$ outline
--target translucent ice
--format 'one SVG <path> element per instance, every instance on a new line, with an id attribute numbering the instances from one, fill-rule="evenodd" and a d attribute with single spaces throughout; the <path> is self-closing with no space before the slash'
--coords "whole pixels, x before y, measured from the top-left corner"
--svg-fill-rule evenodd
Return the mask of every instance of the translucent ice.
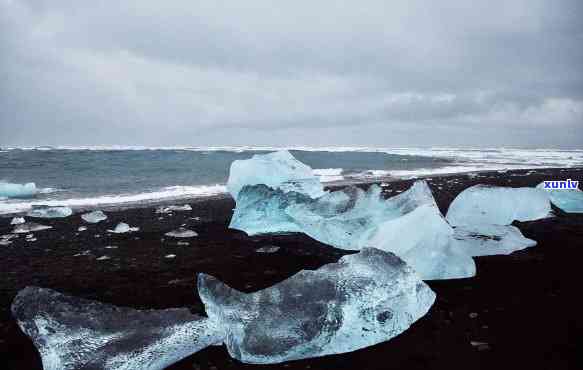
<path id="1" fill-rule="evenodd" d="M 45 218 L 62 218 L 70 216 L 73 212 L 71 208 L 62 206 L 54 207 L 40 206 L 36 206 L 26 214 L 30 217 Z"/>
<path id="2" fill-rule="evenodd" d="M 102 211 L 98 210 L 91 212 L 81 215 L 81 217 L 85 222 L 90 223 L 98 223 L 107 219 L 107 217 Z"/>
<path id="3" fill-rule="evenodd" d="M 11 221 L 10 225 L 17 225 L 25 223 L 25 219 L 22 217 L 14 217 Z"/>
<path id="4" fill-rule="evenodd" d="M 170 213 L 176 211 L 192 211 L 192 207 L 188 204 L 184 204 L 186 205 L 175 205 L 165 206 L 159 207 L 156 211 L 156 213 Z"/>
<path id="5" fill-rule="evenodd" d="M 358 253 L 342 257 L 338 263 L 325 265 L 317 270 L 304 270 L 276 285 L 254 293 L 246 294 L 230 288 L 212 276 L 200 274 L 198 280 L 198 290 L 210 319 L 216 320 L 225 332 L 224 341 L 231 356 L 243 362 L 265 364 L 349 352 L 391 339 L 404 331 L 414 322 L 425 315 L 435 300 L 435 294 L 408 265 L 392 254 L 373 248 L 365 248 Z"/>
<path id="6" fill-rule="evenodd" d="M 27 223 L 20 224 L 14 227 L 13 233 L 19 234 L 23 233 L 27 233 L 44 230 L 51 229 L 52 229 L 52 227 L 32 222 L 25 222 Z"/>
<path id="7" fill-rule="evenodd" d="M 231 164 L 227 188 L 231 195 L 236 201 L 240 191 L 244 186 L 249 185 L 265 184 L 270 187 L 282 190 L 286 192 L 291 190 L 313 197 L 318 197 L 324 194 L 323 187 L 317 176 L 315 176 L 311 168 L 293 157 L 288 151 L 280 151 L 267 154 L 255 155 L 250 159 L 244 160 L 236 160 Z"/>
<path id="8" fill-rule="evenodd" d="M 111 233 L 121 234 L 122 233 L 134 232 L 139 230 L 139 228 L 137 227 L 130 227 L 127 223 L 119 222 L 113 230 L 108 230 L 110 229 L 106 230 Z"/>
<path id="9" fill-rule="evenodd" d="M 457 196 L 450 205 L 446 217 L 449 223 L 454 226 L 487 224 L 500 225 L 510 225 L 514 220 L 521 221 L 529 221 L 548 217 L 552 214 L 549 198 L 538 189 L 530 188 L 518 188 L 496 187 L 481 185 L 476 185 L 466 189 Z"/>
<path id="10" fill-rule="evenodd" d="M 181 227 L 179 229 L 165 233 L 166 236 L 168 236 L 176 238 L 190 238 L 198 236 L 198 235 L 199 234 L 192 230 Z"/>
<path id="11" fill-rule="evenodd" d="M 41 355 L 44 370 L 75 370 L 79 369 L 92 370 L 160 370 L 210 345 L 220 343 L 223 339 L 213 322 L 206 318 L 191 314 L 188 309 L 142 310 L 112 306 L 93 301 L 67 296 L 48 289 L 28 287 L 19 292 L 12 305 L 12 312 L 20 327 L 32 340 Z"/>
<path id="12" fill-rule="evenodd" d="M 454 229 L 454 237 L 456 241 L 456 247 L 472 256 L 500 255 L 504 255 L 536 245 L 536 241 L 524 237 L 518 228 L 511 226 L 480 224 L 482 225 L 464 226 L 459 226 Z"/>
<path id="13" fill-rule="evenodd" d="M 571 213 L 583 213 L 583 192 L 579 189 L 544 189 L 544 183 L 542 183 L 537 186 L 537 188 L 547 192 L 551 202 L 557 207 L 566 212 Z"/>
<path id="14" fill-rule="evenodd" d="M 11 198 L 30 197 L 34 195 L 38 192 L 35 183 L 18 184 L 14 183 L 0 182 L 0 198 L 4 197 L 5 198 Z"/>
<path id="15" fill-rule="evenodd" d="M 424 181 L 418 181 L 409 190 L 389 199 L 382 199 L 380 187 L 372 185 L 366 192 L 355 187 L 328 193 L 317 199 L 295 192 L 287 192 L 272 189 L 264 185 L 246 186 L 239 194 L 230 227 L 244 231 L 250 235 L 265 233 L 288 232 L 302 232 L 321 242 L 343 249 L 356 250 L 369 246 L 392 252 L 405 260 L 425 279 L 438 279 L 467 277 L 475 275 L 475 264 L 469 256 L 453 247 L 453 231 L 439 212 L 428 186 Z"/>

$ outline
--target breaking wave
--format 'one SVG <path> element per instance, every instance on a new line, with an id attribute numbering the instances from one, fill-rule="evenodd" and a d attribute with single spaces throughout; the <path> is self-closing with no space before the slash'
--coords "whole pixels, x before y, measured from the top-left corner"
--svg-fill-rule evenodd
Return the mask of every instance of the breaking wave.
<path id="1" fill-rule="evenodd" d="M 15 201 L 11 199 L 5 200 L 0 200 L 0 214 L 5 214 L 25 212 L 39 205 L 55 206 L 84 207 L 115 206 L 115 205 L 147 203 L 157 201 L 205 197 L 209 197 L 226 193 L 226 187 L 223 185 L 210 185 L 206 186 L 174 186 L 166 187 L 158 191 L 147 192 L 135 194 L 105 195 L 93 197 L 62 199 L 53 199 L 33 201 Z"/>

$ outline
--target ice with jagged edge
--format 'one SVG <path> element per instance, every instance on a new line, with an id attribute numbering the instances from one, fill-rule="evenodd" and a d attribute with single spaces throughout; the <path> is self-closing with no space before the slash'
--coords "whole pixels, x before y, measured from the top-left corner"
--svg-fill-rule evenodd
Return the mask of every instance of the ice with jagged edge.
<path id="1" fill-rule="evenodd" d="M 64 206 L 49 207 L 45 206 L 36 206 L 26 214 L 30 217 L 43 218 L 64 218 L 70 216 L 73 212 L 71 208 Z"/>
<path id="2" fill-rule="evenodd" d="M 447 221 L 453 226 L 474 225 L 509 225 L 514 221 L 530 221 L 545 218 L 551 216 L 551 208 L 549 197 L 538 189 L 532 188 L 517 188 L 476 185 L 463 190 L 450 204 L 446 217 Z"/>
<path id="3" fill-rule="evenodd" d="M 143 310 L 119 307 L 65 295 L 52 290 L 34 287 L 27 287 L 19 292 L 12 305 L 12 313 L 21 329 L 30 337 L 41 355 L 44 370 L 160 370 L 206 347 L 223 341 L 222 333 L 212 320 L 193 314 L 187 309 Z"/>
<path id="4" fill-rule="evenodd" d="M 130 227 L 127 223 L 121 222 L 116 225 L 116 227 L 112 230 L 110 229 L 106 230 L 110 233 L 113 233 L 118 234 L 134 232 L 139 231 L 139 227 Z"/>
<path id="5" fill-rule="evenodd" d="M 99 210 L 97 210 L 81 215 L 81 217 L 85 222 L 95 224 L 93 223 L 98 223 L 107 219 L 107 215 L 103 212 Z"/>
<path id="6" fill-rule="evenodd" d="M 273 189 L 263 185 L 245 186 L 239 194 L 235 210 L 229 227 L 244 231 L 249 235 L 284 232 L 302 232 L 321 242 L 343 249 L 358 250 L 364 247 L 373 247 L 392 252 L 406 261 L 425 279 L 440 279 L 470 277 L 475 275 L 475 265 L 471 257 L 453 246 L 453 230 L 442 217 L 426 182 L 418 180 L 410 189 L 394 197 L 387 199 L 382 199 L 380 187 L 373 185 L 366 191 L 353 187 L 325 194 L 316 199 L 294 191 L 285 192 L 280 189 Z"/>
<path id="7" fill-rule="evenodd" d="M 393 254 L 372 248 L 364 248 L 358 253 L 342 257 L 337 263 L 325 265 L 316 270 L 304 270 L 278 284 L 266 289 L 247 294 L 234 290 L 212 276 L 200 274 L 198 280 L 198 290 L 209 318 L 216 320 L 225 331 L 224 342 L 231 356 L 245 363 L 267 364 L 348 352 L 389 340 L 403 332 L 414 322 L 425 315 L 435 300 L 435 294 L 419 277 L 413 269 Z"/>
<path id="8" fill-rule="evenodd" d="M 30 197 L 38 193 L 35 183 L 18 184 L 16 183 L 0 182 L 0 198 L 21 198 Z"/>
<path id="9" fill-rule="evenodd" d="M 568 213 L 583 213 L 583 192 L 579 189 L 545 189 L 544 182 L 537 186 L 537 189 L 542 190 L 549 196 L 550 200 L 555 206 Z"/>
<path id="10" fill-rule="evenodd" d="M 472 225 L 458 226 L 454 228 L 454 234 L 455 244 L 458 249 L 465 252 L 474 257 L 492 255 L 507 255 L 519 250 L 535 246 L 537 242 L 531 239 L 525 238 L 517 227 L 508 225 L 494 225 L 482 224 L 480 225 Z"/>
<path id="11" fill-rule="evenodd" d="M 263 184 L 276 189 L 280 189 L 284 191 L 294 191 L 315 198 L 324 195 L 323 186 L 311 168 L 293 157 L 289 152 L 285 150 L 266 154 L 258 154 L 247 160 L 236 160 L 231 164 L 227 186 L 229 192 L 236 201 L 238 194 L 245 185 L 252 185 Z"/>

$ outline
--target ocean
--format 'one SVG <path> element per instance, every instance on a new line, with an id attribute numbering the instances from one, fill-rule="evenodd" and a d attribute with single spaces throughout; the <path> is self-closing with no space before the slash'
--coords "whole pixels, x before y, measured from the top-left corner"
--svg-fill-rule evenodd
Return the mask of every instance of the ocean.
<path id="1" fill-rule="evenodd" d="M 158 148 L 124 147 L 94 148 L 37 147 L 33 148 L 0 148 L 0 214 L 5 214 L 26 211 L 34 205 L 64 205 L 73 207 L 96 208 L 101 206 L 141 204 L 169 200 L 177 201 L 220 194 L 224 193 L 231 161 L 249 158 L 255 154 L 267 153 L 282 148 Z M 404 148 L 286 148 L 299 160 L 311 166 L 323 182 L 331 183 L 340 181 L 347 182 L 378 179 L 407 178 L 427 175 L 492 170 L 555 167 L 574 167 L 583 166 L 583 150 L 466 149 L 438 148 L 426 149 Z M 3 183 L 14 183 L 18 184 L 35 183 L 36 191 L 32 194 L 22 194 L 18 197 L 2 192 Z"/>

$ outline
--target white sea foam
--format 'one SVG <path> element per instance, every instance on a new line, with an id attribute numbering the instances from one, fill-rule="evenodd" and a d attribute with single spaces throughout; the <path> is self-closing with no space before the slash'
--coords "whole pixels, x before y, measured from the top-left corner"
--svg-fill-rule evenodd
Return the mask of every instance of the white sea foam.
<path id="1" fill-rule="evenodd" d="M 87 207 L 115 205 L 130 203 L 140 203 L 152 201 L 179 199 L 197 197 L 204 197 L 218 195 L 226 192 L 226 187 L 223 185 L 209 185 L 207 186 L 175 186 L 167 187 L 157 191 L 134 194 L 108 195 L 84 198 L 60 199 L 19 202 L 9 201 L 0 201 L 0 214 L 4 214 L 24 212 L 29 210 L 36 205 L 79 207 Z"/>

